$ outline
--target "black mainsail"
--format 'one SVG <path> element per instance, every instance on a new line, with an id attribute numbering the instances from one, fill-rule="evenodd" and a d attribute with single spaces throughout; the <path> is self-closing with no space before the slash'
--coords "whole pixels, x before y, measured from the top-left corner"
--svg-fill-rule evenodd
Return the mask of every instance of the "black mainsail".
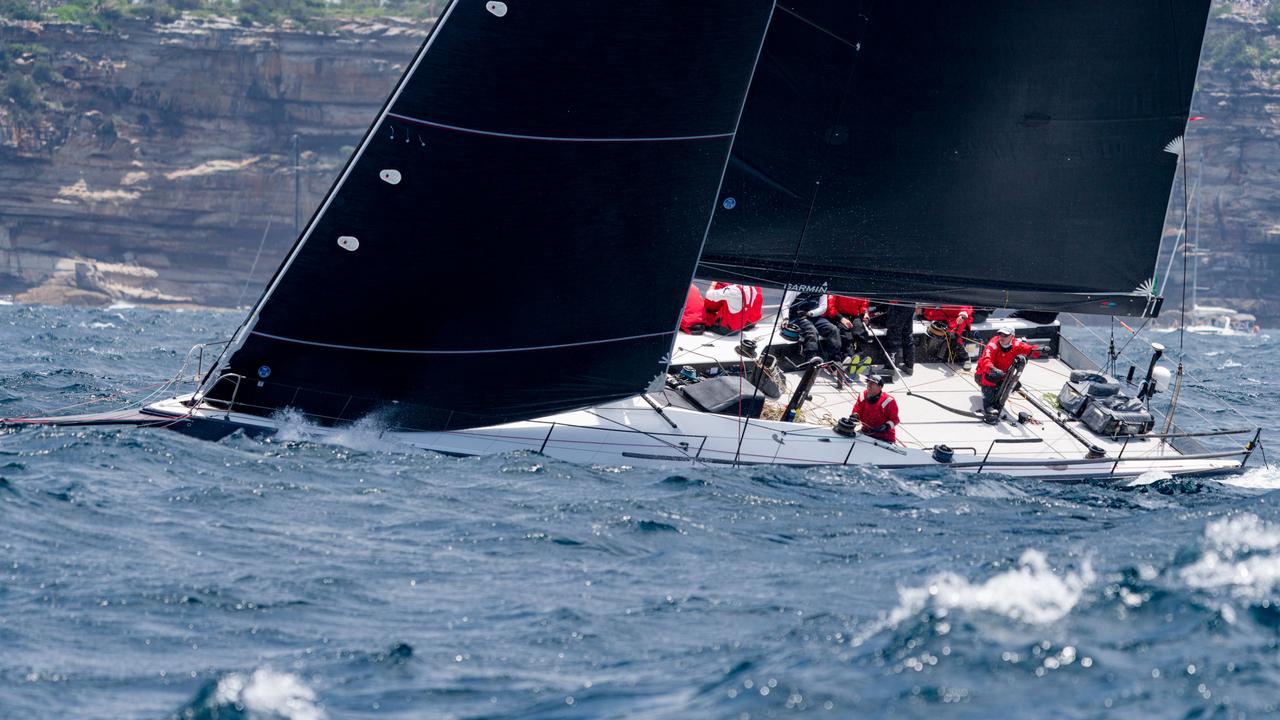
<path id="1" fill-rule="evenodd" d="M 205 400 L 261 416 L 289 406 L 323 422 L 353 420 L 380 410 L 395 427 L 419 430 L 458 429 L 529 418 L 634 395 L 665 369 L 685 291 L 708 226 L 741 110 L 773 7 L 770 0 L 650 0 L 634 3 L 455 0 L 444 13 L 364 140 L 232 343 L 226 359 L 206 380 Z"/>
<path id="2" fill-rule="evenodd" d="M 807 286 L 878 298 L 1133 315 L 1154 311 L 1151 278 L 1178 158 L 1163 148 L 1184 133 L 1210 0 L 973 0 L 922 5 L 891 0 L 781 0 L 768 33 L 700 266 L 700 274 L 761 284 Z"/>

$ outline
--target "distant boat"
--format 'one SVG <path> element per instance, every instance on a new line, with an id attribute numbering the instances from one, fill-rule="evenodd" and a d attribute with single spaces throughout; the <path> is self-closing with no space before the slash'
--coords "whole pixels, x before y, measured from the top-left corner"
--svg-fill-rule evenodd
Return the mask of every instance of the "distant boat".
<path id="1" fill-rule="evenodd" d="M 322 439 L 359 420 L 410 446 L 463 456 L 525 450 L 583 463 L 938 467 L 1065 480 L 1136 476 L 1155 469 L 1175 475 L 1236 472 L 1250 459 L 1257 428 L 1184 434 L 1150 406 L 1163 386 L 1156 347 L 1145 376 L 1123 384 L 1061 337 L 1056 312 L 1153 316 L 1161 305 L 1151 274 L 1189 109 L 1210 0 L 938 3 L 926 10 L 898 1 L 716 0 L 627 3 L 456 0 L 449 5 L 267 288 L 193 393 L 119 413 L 22 420 L 27 423 L 154 425 L 216 438 L 234 431 L 270 433 L 301 418 L 306 436 Z M 909 377 L 879 348 L 875 349 L 904 413 L 897 444 L 874 440 L 844 421 L 859 388 L 837 363 L 796 368 L 798 348 L 774 333 L 782 318 L 768 318 L 743 338 L 684 335 L 675 329 L 693 275 L 774 288 L 870 297 L 878 303 L 970 304 L 1041 311 L 1027 319 L 996 318 L 974 327 L 970 350 L 1007 327 L 1047 348 L 1004 385 L 1005 413 L 991 425 L 982 420 L 976 379 L 958 363 L 921 362 Z M 1246 448 L 1211 452 L 1197 443 L 1201 435 L 1226 433 L 1252 437 Z M 773 401 L 800 421 L 768 420 Z"/>
<path id="2" fill-rule="evenodd" d="M 1196 334 L 1224 336 L 1232 336 L 1243 335 L 1250 336 L 1258 334 L 1260 330 L 1254 315 L 1240 312 L 1230 308 L 1224 307 L 1196 305 L 1187 314 L 1186 332 Z"/>

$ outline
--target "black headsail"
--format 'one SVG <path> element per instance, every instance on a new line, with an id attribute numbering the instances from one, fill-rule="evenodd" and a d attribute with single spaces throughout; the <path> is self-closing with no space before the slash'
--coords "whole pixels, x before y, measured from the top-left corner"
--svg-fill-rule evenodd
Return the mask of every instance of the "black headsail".
<path id="1" fill-rule="evenodd" d="M 756 74 L 699 271 L 706 276 L 821 287 L 849 294 L 930 302 L 964 301 L 979 304 L 1109 314 L 1141 314 L 1156 305 L 1148 290 L 1178 158 L 1163 148 L 1184 132 L 1210 0 L 971 0 L 925 4 L 886 0 L 780 0 Z"/>
<path id="2" fill-rule="evenodd" d="M 293 407 L 321 421 L 352 420 L 377 411 L 396 427 L 426 430 L 456 429 L 522 419 L 637 394 L 664 368 L 688 282 L 705 236 L 741 109 L 774 4 L 768 0 L 652 0 L 618 3 L 589 0 L 455 0 L 443 15 L 354 156 L 233 342 L 229 358 L 207 380 L 206 400 L 258 415 Z"/>

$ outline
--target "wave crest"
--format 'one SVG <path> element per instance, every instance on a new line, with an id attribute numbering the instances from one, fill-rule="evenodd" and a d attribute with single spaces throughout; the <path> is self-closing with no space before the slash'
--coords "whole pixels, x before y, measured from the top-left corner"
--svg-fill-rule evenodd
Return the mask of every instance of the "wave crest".
<path id="1" fill-rule="evenodd" d="M 1024 623 L 1037 625 L 1050 624 L 1067 616 L 1079 602 L 1084 592 L 1097 578 L 1087 560 L 1079 571 L 1054 572 L 1043 553 L 1029 548 L 1020 556 L 1017 567 L 997 574 L 981 582 L 972 582 L 952 572 L 944 572 L 932 578 L 926 586 L 899 589 L 899 605 L 886 617 L 885 624 L 891 627 L 928 609 L 934 611 L 972 610 L 999 614 Z"/>
<path id="2" fill-rule="evenodd" d="M 194 720 L 215 720 L 219 718 L 242 718 L 246 720 L 325 720 L 326 714 L 315 701 L 315 692 L 294 675 L 265 668 L 257 668 L 252 674 L 229 673 L 218 678 L 216 682 L 205 686 L 192 702 L 170 717 Z"/>
<path id="3" fill-rule="evenodd" d="M 1210 522 L 1204 530 L 1204 547 L 1199 558 L 1179 571 L 1179 577 L 1189 587 L 1202 590 L 1225 590 L 1243 600 L 1263 600 L 1270 596 L 1280 583 L 1280 526 L 1266 522 L 1250 512 Z"/>

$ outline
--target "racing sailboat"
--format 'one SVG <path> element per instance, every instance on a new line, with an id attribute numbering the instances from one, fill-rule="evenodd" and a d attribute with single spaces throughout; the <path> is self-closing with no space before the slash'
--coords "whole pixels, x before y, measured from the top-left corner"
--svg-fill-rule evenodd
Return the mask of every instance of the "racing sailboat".
<path id="1" fill-rule="evenodd" d="M 1235 471 L 1247 461 L 1257 438 L 1243 450 L 1210 452 L 1151 413 L 1156 361 L 1136 386 L 1109 377 L 1061 338 L 1054 312 L 1153 315 L 1161 308 L 1150 278 L 1179 155 L 1164 151 L 1183 134 L 1210 0 L 946 3 L 924 10 L 889 0 L 718 0 L 627 3 L 455 0 L 447 7 L 348 163 L 252 310 L 194 392 L 123 412 L 26 422 L 160 425 L 208 436 L 277 430 L 287 416 L 305 418 L 317 438 L 369 417 L 405 445 L 458 455 L 528 450 L 580 462 L 928 466 L 1063 479 Z M 992 426 L 974 410 L 974 377 L 949 363 L 924 363 L 895 385 L 904 414 L 899 443 L 881 442 L 836 423 L 853 399 L 844 367 L 792 368 L 794 349 L 767 321 L 740 337 L 706 339 L 676 330 L 689 283 L 694 275 L 780 288 L 867 296 L 881 303 L 958 303 L 1039 311 L 1028 319 L 998 318 L 976 325 L 970 341 L 980 342 L 1004 326 L 1041 342 L 1047 351 L 1005 389 L 1005 414 Z M 501 296 L 505 307 L 476 314 L 481 299 Z M 781 419 L 767 419 L 773 395 L 787 402 Z M 879 352 L 876 359 L 893 375 L 893 359 Z"/>

